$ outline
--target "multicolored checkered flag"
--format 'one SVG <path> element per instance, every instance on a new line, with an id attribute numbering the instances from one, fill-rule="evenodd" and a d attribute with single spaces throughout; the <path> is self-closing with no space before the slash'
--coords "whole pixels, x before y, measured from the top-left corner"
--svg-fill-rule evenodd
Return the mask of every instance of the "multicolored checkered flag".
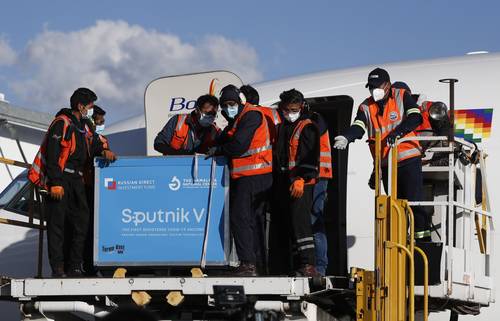
<path id="1" fill-rule="evenodd" d="M 455 110 L 455 136 L 470 141 L 481 143 L 485 139 L 489 138 L 491 134 L 493 108 L 484 108 L 482 109 L 465 109 Z"/>

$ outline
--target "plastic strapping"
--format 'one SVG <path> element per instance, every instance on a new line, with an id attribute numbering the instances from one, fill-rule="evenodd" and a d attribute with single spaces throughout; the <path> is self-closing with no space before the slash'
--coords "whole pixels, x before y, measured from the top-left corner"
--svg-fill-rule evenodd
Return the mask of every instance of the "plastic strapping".
<path id="1" fill-rule="evenodd" d="M 193 184 L 198 178 L 198 168 L 199 170 L 198 154 L 194 154 L 193 159 L 192 172 Z"/>
<path id="2" fill-rule="evenodd" d="M 204 269 L 206 265 L 206 252 L 207 250 L 210 221 L 211 212 L 212 196 L 216 166 L 216 162 L 215 157 L 212 157 L 211 160 L 210 177 L 208 195 L 207 213 L 206 215 L 205 230 L 203 244 L 201 259 L 200 268 Z"/>

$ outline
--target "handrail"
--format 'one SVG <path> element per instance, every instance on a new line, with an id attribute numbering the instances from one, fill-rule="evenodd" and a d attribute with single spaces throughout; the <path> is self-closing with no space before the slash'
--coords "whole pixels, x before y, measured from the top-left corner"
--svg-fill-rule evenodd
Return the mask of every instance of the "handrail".
<path id="1" fill-rule="evenodd" d="M 0 163 L 3 163 L 9 165 L 21 167 L 28 169 L 32 166 L 31 165 L 27 163 L 14 160 L 2 157 L 0 157 Z"/>
<path id="2" fill-rule="evenodd" d="M 27 223 L 22 221 L 0 218 L 0 224 L 4 224 L 18 226 L 28 228 L 38 229 L 39 232 L 38 247 L 37 277 L 42 277 L 43 263 L 43 248 L 44 232 L 47 228 L 46 224 L 44 224 L 44 220 L 45 220 L 43 207 L 40 203 L 40 209 L 39 224 L 34 224 L 33 212 L 34 200 L 35 196 L 41 203 L 41 196 L 39 191 L 37 187 L 30 182 L 30 189 L 29 222 Z M 27 163 L 0 157 L 0 163 L 4 163 L 10 165 L 21 167 L 27 169 L 31 168 L 31 165 Z M 25 159 L 25 157 L 21 149 L 21 153 Z"/>
<path id="3" fill-rule="evenodd" d="M 28 228 L 32 228 L 42 230 L 47 228 L 43 225 L 43 220 L 39 219 L 39 224 L 34 224 L 33 221 L 33 216 L 31 212 L 29 218 L 29 223 L 21 221 L 3 218 L 0 218 L 0 224 L 12 225 L 17 226 Z M 27 169 L 28 169 L 32 166 L 31 165 L 27 163 L 14 160 L 2 157 L 0 157 L 0 163 L 3 163 L 9 165 L 20 167 Z"/>
<path id="4" fill-rule="evenodd" d="M 424 269 L 424 321 L 428 321 L 428 269 L 428 260 L 427 256 L 423 250 L 417 246 L 413 247 L 421 256 L 423 261 Z"/>
<path id="5" fill-rule="evenodd" d="M 414 321 L 415 308 L 414 305 L 414 296 L 415 298 L 414 291 L 414 260 L 413 256 L 408 248 L 400 244 L 390 241 L 386 241 L 385 243 L 386 247 L 390 249 L 390 248 L 395 247 L 399 249 L 404 251 L 408 257 L 410 262 L 410 273 L 409 296 L 409 321 Z"/>

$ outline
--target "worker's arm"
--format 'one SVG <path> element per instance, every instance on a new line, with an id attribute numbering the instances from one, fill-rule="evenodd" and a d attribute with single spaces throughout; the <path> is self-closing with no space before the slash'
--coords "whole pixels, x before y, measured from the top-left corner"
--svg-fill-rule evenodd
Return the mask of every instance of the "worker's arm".
<path id="1" fill-rule="evenodd" d="M 243 154 L 248 150 L 254 135 L 258 128 L 262 122 L 262 114 L 256 111 L 250 111 L 245 114 L 239 122 L 237 129 L 231 138 L 225 143 L 221 145 L 217 148 L 217 154 L 222 154 L 228 157 L 237 157 Z"/>
<path id="2" fill-rule="evenodd" d="M 353 123 L 342 135 L 347 138 L 348 142 L 350 143 L 356 140 L 357 139 L 361 139 L 363 136 L 366 130 L 368 119 L 367 120 L 366 115 L 362 110 L 362 109 L 361 105 L 358 109 L 356 116 Z"/>
<path id="3" fill-rule="evenodd" d="M 297 152 L 297 165 L 291 174 L 292 180 L 297 177 L 301 177 L 306 181 L 317 177 L 319 173 L 319 163 L 320 147 L 319 132 L 316 125 L 309 125 L 303 128 L 299 141 L 299 144 Z"/>
<path id="4" fill-rule="evenodd" d="M 62 186 L 62 171 L 58 164 L 61 150 L 61 140 L 64 139 L 63 134 L 64 122 L 63 120 L 59 120 L 48 129 L 47 135 L 46 158 L 46 170 L 48 179 L 51 186 Z"/>
<path id="5" fill-rule="evenodd" d="M 186 154 L 186 150 L 178 150 L 171 147 L 172 136 L 174 135 L 175 127 L 178 120 L 178 116 L 173 116 L 175 117 L 170 118 L 166 125 L 163 128 L 157 135 L 154 142 L 154 149 L 164 155 L 173 155 Z M 188 137 L 185 139 L 189 139 Z"/>
<path id="6" fill-rule="evenodd" d="M 414 99 L 408 91 L 406 91 L 403 98 L 404 108 L 404 113 L 403 119 L 400 125 L 395 128 L 394 131 L 397 135 L 397 136 L 402 137 L 409 133 L 413 131 L 422 123 L 423 119 L 419 107 Z"/>
<path id="7" fill-rule="evenodd" d="M 312 115 L 312 119 L 315 123 L 317 126 L 319 131 L 320 137 L 326 132 L 328 131 L 328 126 L 325 120 L 321 115 L 322 114 L 316 113 L 314 112 Z"/>

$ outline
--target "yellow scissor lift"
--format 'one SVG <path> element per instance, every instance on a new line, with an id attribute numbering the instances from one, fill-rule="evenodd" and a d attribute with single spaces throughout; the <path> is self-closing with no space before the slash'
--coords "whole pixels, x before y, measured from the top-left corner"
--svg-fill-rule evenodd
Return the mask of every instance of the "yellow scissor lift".
<path id="1" fill-rule="evenodd" d="M 407 200 L 401 200 L 392 196 L 382 195 L 380 187 L 381 143 L 380 132 L 376 134 L 375 180 L 375 262 L 375 271 L 368 271 L 356 268 L 351 268 L 351 277 L 355 283 L 356 297 L 356 321 L 413 321 L 415 317 L 415 297 L 414 293 L 415 281 L 415 272 L 414 259 L 415 253 L 421 254 L 424 264 L 424 303 L 423 310 L 424 320 L 427 321 L 428 311 L 428 261 L 424 252 L 414 244 L 414 226 L 413 213 Z M 397 148 L 391 150 L 393 163 L 391 177 L 391 195 L 397 195 Z"/>

